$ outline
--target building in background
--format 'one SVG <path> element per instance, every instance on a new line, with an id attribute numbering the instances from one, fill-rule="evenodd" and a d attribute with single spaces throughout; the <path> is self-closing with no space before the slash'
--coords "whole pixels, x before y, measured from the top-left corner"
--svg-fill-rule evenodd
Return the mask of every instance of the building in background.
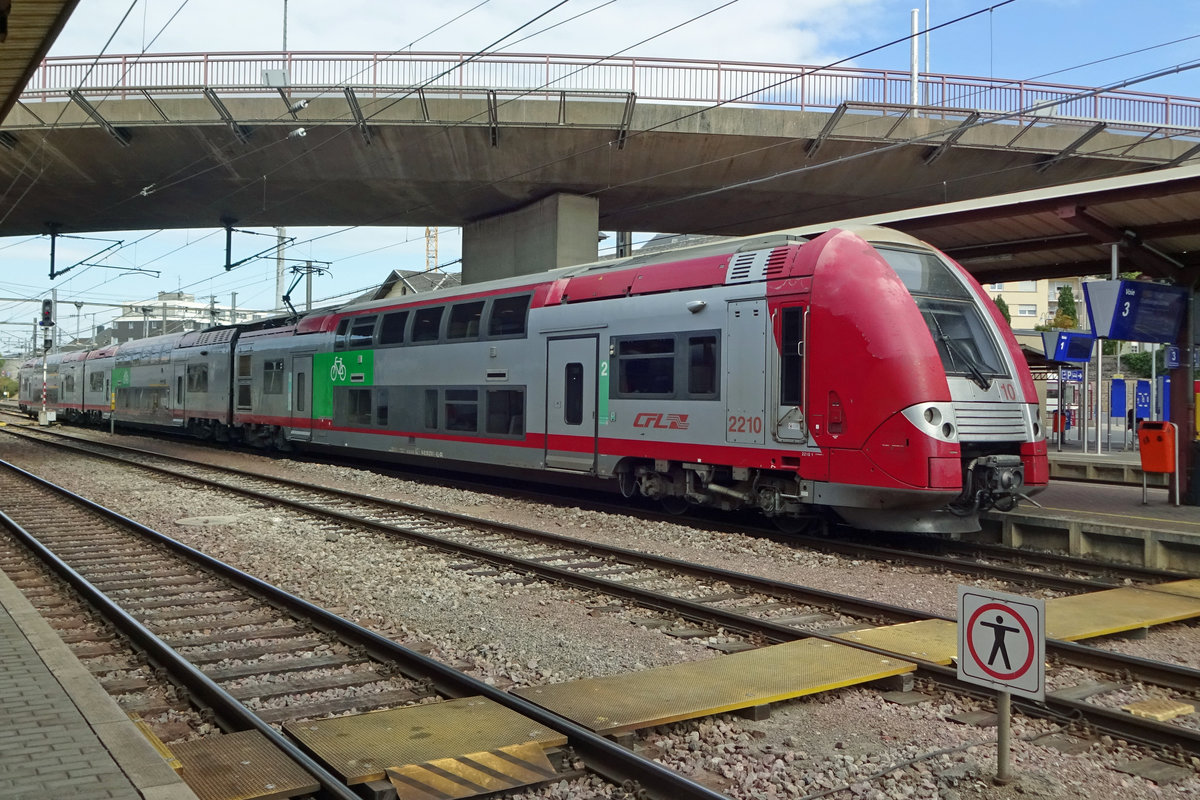
<path id="1" fill-rule="evenodd" d="M 1011 281 L 984 285 L 985 290 L 994 301 L 998 296 L 1003 298 L 1010 312 L 1011 325 L 1014 330 L 1032 329 L 1036 326 L 1052 324 L 1058 309 L 1058 299 L 1061 286 L 1071 287 L 1076 303 L 1078 318 L 1075 326 L 1082 329 L 1087 327 L 1083 294 L 1080 277 L 1048 280 Z"/>
<path id="2" fill-rule="evenodd" d="M 99 346 L 124 343 L 133 340 L 170 333 L 188 332 L 213 326 L 248 322 L 272 316 L 277 312 L 235 309 L 228 305 L 216 304 L 216 297 L 210 297 L 208 302 L 199 301 L 191 294 L 179 292 L 159 292 L 156 299 L 122 304 L 122 314 L 114 319 L 108 328 L 96 332 L 95 342 L 79 342 L 84 346 Z"/>

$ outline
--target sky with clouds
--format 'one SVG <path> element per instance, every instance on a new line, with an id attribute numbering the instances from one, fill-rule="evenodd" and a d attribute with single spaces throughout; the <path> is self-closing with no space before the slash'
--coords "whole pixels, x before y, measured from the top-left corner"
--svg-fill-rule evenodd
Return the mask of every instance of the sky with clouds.
<path id="1" fill-rule="evenodd" d="M 446 51 L 470 54 L 517 30 L 494 48 L 507 52 L 630 56 L 821 65 L 842 61 L 858 67 L 908 70 L 909 43 L 866 52 L 909 34 L 911 8 L 926 9 L 924 0 L 573 0 L 448 0 L 438 3 L 376 0 L 82 0 L 50 52 L 54 56 L 109 54 L 279 51 L 283 47 L 285 7 L 289 51 Z M 1192 0 L 1016 0 L 1010 3 L 930 0 L 930 21 L 934 26 L 994 5 L 994 10 L 934 32 L 930 41 L 930 71 L 960 75 L 1031 79 L 1083 86 L 1102 86 L 1194 61 L 1200 54 L 1200 27 L 1200 4 Z M 153 298 L 160 291 L 182 290 L 224 302 L 236 290 L 240 307 L 273 307 L 274 265 L 265 261 L 224 274 L 223 234 L 211 229 L 94 235 L 139 243 L 119 251 L 112 263 L 161 270 L 159 278 L 124 276 L 111 270 L 85 269 L 54 282 L 61 301 L 118 302 Z M 296 247 L 288 256 L 332 262 L 330 273 L 315 280 L 317 299 L 377 284 L 392 268 L 421 269 L 425 261 L 423 229 L 359 228 Z M 48 240 L 44 237 L 0 238 L 0 297 L 40 297 L 48 292 Z M 35 306 L 0 300 L 0 352 L 10 352 L 16 339 L 27 337 Z M 1138 91 L 1200 97 L 1200 69 L 1138 85 Z M 60 316 L 70 331 L 110 319 L 113 312 L 85 306 L 79 321 L 65 304 Z M 59 263 L 86 256 L 103 245 L 60 240 Z M 457 258 L 461 238 L 455 228 L 440 236 L 440 261 Z M 329 231 L 322 229 L 288 229 L 302 241 Z"/>

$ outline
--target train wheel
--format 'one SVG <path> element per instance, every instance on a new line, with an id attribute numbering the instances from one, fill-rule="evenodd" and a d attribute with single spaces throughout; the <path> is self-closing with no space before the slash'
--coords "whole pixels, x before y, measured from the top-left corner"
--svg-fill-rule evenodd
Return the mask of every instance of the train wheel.
<path id="1" fill-rule="evenodd" d="M 817 517 L 806 517 L 776 516 L 771 519 L 777 529 L 786 534 L 793 535 L 808 535 L 820 533 L 823 521 Z"/>
<path id="2" fill-rule="evenodd" d="M 691 504 L 683 497 L 673 496 L 668 495 L 661 498 L 660 502 L 664 510 L 669 514 L 676 516 L 680 516 L 686 514 L 689 509 Z"/>

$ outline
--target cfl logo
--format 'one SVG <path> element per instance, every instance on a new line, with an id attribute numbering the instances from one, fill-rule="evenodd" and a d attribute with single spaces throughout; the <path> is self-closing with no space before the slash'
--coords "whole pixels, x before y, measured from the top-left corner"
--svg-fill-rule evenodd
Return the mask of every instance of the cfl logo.
<path id="1" fill-rule="evenodd" d="M 664 414 L 657 412 L 641 412 L 636 417 L 633 423 L 634 427 L 643 428 L 686 430 L 688 426 L 688 414 Z"/>

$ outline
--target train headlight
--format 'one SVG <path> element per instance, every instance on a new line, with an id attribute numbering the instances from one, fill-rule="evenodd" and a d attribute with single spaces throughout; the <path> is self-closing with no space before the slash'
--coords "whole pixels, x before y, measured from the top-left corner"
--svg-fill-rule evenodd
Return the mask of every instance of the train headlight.
<path id="1" fill-rule="evenodd" d="M 921 403 L 903 410 L 904 416 L 917 428 L 930 437 L 947 442 L 957 442 L 957 428 L 953 406 L 949 403 Z"/>

